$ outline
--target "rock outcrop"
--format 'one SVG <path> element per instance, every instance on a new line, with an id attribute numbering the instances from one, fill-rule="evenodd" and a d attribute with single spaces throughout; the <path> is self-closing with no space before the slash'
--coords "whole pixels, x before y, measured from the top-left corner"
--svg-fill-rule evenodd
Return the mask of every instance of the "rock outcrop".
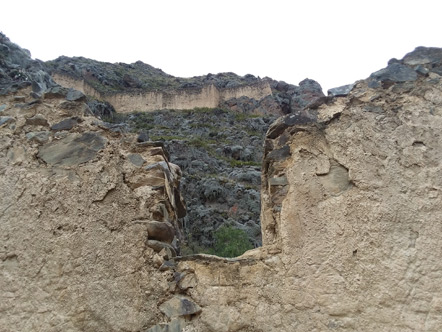
<path id="1" fill-rule="evenodd" d="M 37 97 L 46 92 L 56 85 L 50 76 L 45 70 L 45 64 L 41 61 L 31 59 L 31 53 L 27 50 L 11 42 L 4 34 L 0 32 L 0 95 L 16 92 L 20 89 L 31 86 L 33 95 Z"/>

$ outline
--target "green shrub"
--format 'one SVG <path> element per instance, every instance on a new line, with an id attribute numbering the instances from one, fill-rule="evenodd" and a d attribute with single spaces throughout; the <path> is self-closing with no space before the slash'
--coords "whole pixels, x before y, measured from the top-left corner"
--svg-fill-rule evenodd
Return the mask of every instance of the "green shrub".
<path id="1" fill-rule="evenodd" d="M 221 257 L 236 257 L 241 255 L 248 250 L 253 249 L 253 245 L 249 240 L 247 234 L 243 230 L 229 226 L 221 226 L 218 230 L 214 232 L 215 241 L 215 245 L 213 249 L 210 253 Z"/>

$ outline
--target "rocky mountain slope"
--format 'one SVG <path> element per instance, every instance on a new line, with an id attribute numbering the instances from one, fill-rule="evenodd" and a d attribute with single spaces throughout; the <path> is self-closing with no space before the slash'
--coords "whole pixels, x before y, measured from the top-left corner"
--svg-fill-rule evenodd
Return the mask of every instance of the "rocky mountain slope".
<path id="1" fill-rule="evenodd" d="M 51 77 L 45 70 L 46 67 L 44 63 L 38 60 L 33 60 L 29 51 L 20 47 L 9 40 L 4 34 L 0 33 L 0 95 L 4 95 L 9 93 L 13 93 L 23 88 L 31 86 L 32 90 L 33 96 L 37 98 L 41 96 L 41 94 L 56 86 Z"/>
<path id="2" fill-rule="evenodd" d="M 133 64 L 110 64 L 83 58 L 62 57 L 46 63 L 46 68 L 60 84 L 79 89 L 96 97 L 115 102 L 114 97 L 124 95 L 125 105 L 139 105 L 138 96 L 143 94 L 145 101 L 151 91 L 159 94 L 178 95 L 184 91 L 189 95 L 196 94 L 206 87 L 213 86 L 221 91 L 230 91 L 230 98 L 213 104 L 211 99 L 206 100 L 207 104 L 215 107 L 202 107 L 184 110 L 175 110 L 162 107 L 157 111 L 141 106 L 135 112 L 115 113 L 109 106 L 104 112 L 100 108 L 96 114 L 125 130 L 140 133 L 139 140 L 151 140 L 163 142 L 170 154 L 171 161 L 180 166 L 183 172 L 182 190 L 187 203 L 187 215 L 182 221 L 184 232 L 184 253 L 208 252 L 214 245 L 214 232 L 224 225 L 230 225 L 246 232 L 250 242 L 254 247 L 261 246 L 260 219 L 260 177 L 264 135 L 269 125 L 278 115 L 298 112 L 310 103 L 322 103 L 325 99 L 320 86 L 316 81 L 306 79 L 296 86 L 267 78 L 261 79 L 249 74 L 243 77 L 230 73 L 225 73 L 188 78 L 176 78 L 139 61 Z M 252 95 L 246 90 L 248 86 L 258 89 Z M 89 105 L 96 102 L 95 98 L 90 98 Z"/>
<path id="3" fill-rule="evenodd" d="M 141 136 L 148 136 L 151 140 L 163 142 L 170 155 L 170 160 L 181 167 L 183 174 L 181 190 L 184 197 L 186 197 L 187 214 L 182 220 L 186 241 L 187 250 L 194 252 L 206 251 L 214 245 L 214 231 L 225 225 L 231 225 L 246 232 L 251 243 L 256 247 L 261 245 L 261 235 L 259 218 L 260 210 L 260 181 L 263 138 L 272 118 L 246 115 L 222 109 L 196 109 L 187 111 L 162 111 L 130 115 L 125 121 L 130 127 L 142 132 Z"/>

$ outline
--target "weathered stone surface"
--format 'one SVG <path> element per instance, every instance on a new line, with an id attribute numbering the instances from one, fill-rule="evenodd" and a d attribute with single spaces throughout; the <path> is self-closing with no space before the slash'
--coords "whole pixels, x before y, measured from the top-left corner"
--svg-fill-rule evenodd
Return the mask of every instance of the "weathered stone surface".
<path id="1" fill-rule="evenodd" d="M 284 131 L 286 129 L 297 124 L 306 124 L 311 123 L 315 121 L 315 117 L 313 115 L 306 113 L 300 113 L 298 114 L 291 114 L 278 118 L 269 128 L 267 136 L 270 138 L 275 138 L 281 135 Z"/>
<path id="2" fill-rule="evenodd" d="M 47 119 L 42 115 L 41 114 L 37 114 L 34 116 L 26 119 L 26 123 L 27 125 L 40 126 L 49 126 Z"/>
<path id="3" fill-rule="evenodd" d="M 188 297 L 176 295 L 167 301 L 160 305 L 160 309 L 167 317 L 172 318 L 182 316 L 186 316 L 201 313 L 201 308 Z"/>
<path id="4" fill-rule="evenodd" d="M 356 84 L 349 84 L 347 85 L 341 86 L 333 88 L 328 90 L 327 93 L 329 96 L 333 96 L 337 97 L 342 96 L 347 96 L 350 92 L 354 86 Z"/>
<path id="5" fill-rule="evenodd" d="M 190 288 L 195 288 L 198 283 L 197 279 L 194 273 L 189 271 L 185 271 L 181 273 L 175 273 L 175 282 L 176 280 L 178 286 L 181 291 L 185 291 L 189 289 Z"/>
<path id="6" fill-rule="evenodd" d="M 52 87 L 52 88 L 45 92 L 44 97 L 46 99 L 60 98 L 64 98 L 66 95 L 68 91 L 68 89 L 64 87 L 58 86 L 54 86 L 56 87 Z"/>
<path id="7" fill-rule="evenodd" d="M 28 108 L 14 104 L 13 96 L 0 96 L 0 104 L 6 104 L 5 116 L 14 118 L 16 123 L 0 128 L 0 309 L 0 326 L 15 331 L 178 331 L 195 332 L 306 331 L 439 331 L 442 323 L 441 251 L 442 173 L 442 83 L 438 74 L 430 69 L 439 67 L 432 61 L 428 75 L 418 75 L 415 80 L 372 85 L 372 79 L 358 82 L 347 97 L 333 99 L 319 106 L 309 121 L 282 120 L 267 136 L 265 155 L 266 165 L 262 180 L 262 222 L 263 246 L 234 259 L 205 255 L 175 258 L 177 264 L 169 269 L 158 269 L 172 254 L 173 245 L 149 239 L 147 225 L 136 221 L 151 220 L 158 210 L 176 226 L 176 191 L 180 172 L 148 144 L 134 145 L 136 136 L 117 135 L 94 124 L 96 119 L 85 118 L 76 128 L 76 134 L 59 131 L 45 147 L 93 134 L 106 141 L 92 160 L 81 164 L 42 163 L 36 156 L 42 151 L 26 138 L 26 114 L 42 114 L 51 124 L 63 120 L 56 97 Z M 150 167 L 137 167 L 126 157 L 131 154 L 140 154 Z M 389 65 L 405 65 L 402 60 L 394 60 Z M 82 140 L 78 145 L 89 145 L 91 140 Z M 156 186 L 148 184 L 155 177 Z M 279 86 L 285 91 L 291 87 Z"/>
<path id="8" fill-rule="evenodd" d="M 385 68 L 378 71 L 372 74 L 371 77 L 372 78 L 379 81 L 404 82 L 407 81 L 415 81 L 417 78 L 417 73 L 411 68 L 405 65 L 398 63 L 392 63 Z"/>
<path id="9" fill-rule="evenodd" d="M 147 332 L 182 332 L 186 325 L 186 323 L 184 319 L 180 318 L 176 318 L 171 320 L 171 322 L 167 323 L 162 323 L 154 326 L 148 329 Z"/>
<path id="10" fill-rule="evenodd" d="M 286 176 L 283 176 L 279 177 L 273 177 L 269 179 L 269 185 L 274 186 L 282 186 L 287 185 L 289 184 L 287 179 Z"/>
<path id="11" fill-rule="evenodd" d="M 148 238 L 152 240 L 162 241 L 163 242 L 172 243 L 173 240 L 175 235 L 175 231 L 173 226 L 168 222 L 152 221 L 146 221 L 146 227 L 148 234 Z"/>
<path id="12" fill-rule="evenodd" d="M 138 136 L 137 138 L 137 142 L 144 142 L 149 141 L 149 136 L 147 132 L 145 131 L 141 131 Z"/>
<path id="13" fill-rule="evenodd" d="M 172 270 L 175 269 L 176 265 L 177 264 L 171 261 L 164 261 L 160 267 L 159 270 L 162 271 Z"/>
<path id="14" fill-rule="evenodd" d="M 134 165 L 138 167 L 144 166 L 143 165 L 146 161 L 144 160 L 140 154 L 129 154 L 127 157 L 130 162 Z"/>
<path id="15" fill-rule="evenodd" d="M 4 124 L 15 122 L 15 118 L 8 116 L 0 116 L 0 126 Z"/>
<path id="16" fill-rule="evenodd" d="M 148 240 L 147 242 L 147 246 L 153 249 L 155 252 L 159 253 L 164 250 L 167 254 L 169 258 L 169 259 L 176 256 L 176 250 L 169 244 L 156 240 Z"/>
<path id="17" fill-rule="evenodd" d="M 0 33 L 0 56 L 1 62 L 0 67 L 0 95 L 6 95 L 9 93 L 13 93 L 21 89 L 31 86 L 34 93 L 41 94 L 55 85 L 48 73 L 43 70 L 43 66 L 41 61 L 31 59 L 31 55 L 29 51 L 13 43 L 2 33 Z M 29 96 L 31 91 L 27 92 Z"/>
<path id="18" fill-rule="evenodd" d="M 66 137 L 43 146 L 39 149 L 38 156 L 40 158 L 49 164 L 71 166 L 78 165 L 89 161 L 95 158 L 98 152 L 105 147 L 106 139 L 94 132 L 86 132 L 82 134 L 68 134 Z"/>
<path id="19" fill-rule="evenodd" d="M 417 47 L 415 50 L 407 54 L 403 59 L 404 64 L 411 66 L 419 65 L 423 65 L 435 63 L 440 63 L 442 56 L 442 49 L 433 47 Z"/>
<path id="20" fill-rule="evenodd" d="M 80 121 L 78 117 L 73 117 L 75 118 L 68 118 L 61 121 L 51 126 L 51 130 L 54 131 L 70 130 L 80 122 L 78 121 Z"/>
<path id="21" fill-rule="evenodd" d="M 30 132 L 26 134 L 26 138 L 30 141 L 34 141 L 40 144 L 43 144 L 48 142 L 49 141 L 50 133 L 47 131 L 42 131 L 38 132 Z"/>
<path id="22" fill-rule="evenodd" d="M 73 89 L 69 89 L 66 95 L 66 99 L 69 101 L 85 101 L 86 99 L 86 97 L 84 93 L 80 91 Z"/>

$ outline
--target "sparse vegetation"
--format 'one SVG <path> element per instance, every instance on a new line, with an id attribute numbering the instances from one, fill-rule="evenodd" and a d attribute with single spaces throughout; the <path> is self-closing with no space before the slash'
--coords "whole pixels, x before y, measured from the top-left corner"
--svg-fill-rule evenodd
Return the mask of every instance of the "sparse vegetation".
<path id="1" fill-rule="evenodd" d="M 190 110 L 165 110 L 150 112 L 136 112 L 128 114 L 115 114 L 107 120 L 114 123 L 126 122 L 131 131 L 137 133 L 145 131 L 149 140 L 164 142 L 171 156 L 171 162 L 178 164 L 183 172 L 182 189 L 188 208 L 188 214 L 185 218 L 184 231 L 186 240 L 181 249 L 183 255 L 202 253 L 208 253 L 229 257 L 241 255 L 244 251 L 260 244 L 260 235 L 253 231 L 259 224 L 259 179 L 253 178 L 261 166 L 262 140 L 265 134 L 267 119 L 259 119 L 258 115 L 237 112 L 219 108 L 197 108 Z M 243 224 L 247 233 L 238 228 L 221 226 L 226 222 Z M 245 190 L 254 193 L 249 195 Z"/>
<path id="2" fill-rule="evenodd" d="M 224 225 L 214 232 L 215 242 L 215 246 L 209 252 L 215 255 L 223 257 L 236 257 L 241 255 L 248 250 L 253 249 L 253 245 L 249 240 L 247 234 L 243 230 L 229 226 Z"/>

